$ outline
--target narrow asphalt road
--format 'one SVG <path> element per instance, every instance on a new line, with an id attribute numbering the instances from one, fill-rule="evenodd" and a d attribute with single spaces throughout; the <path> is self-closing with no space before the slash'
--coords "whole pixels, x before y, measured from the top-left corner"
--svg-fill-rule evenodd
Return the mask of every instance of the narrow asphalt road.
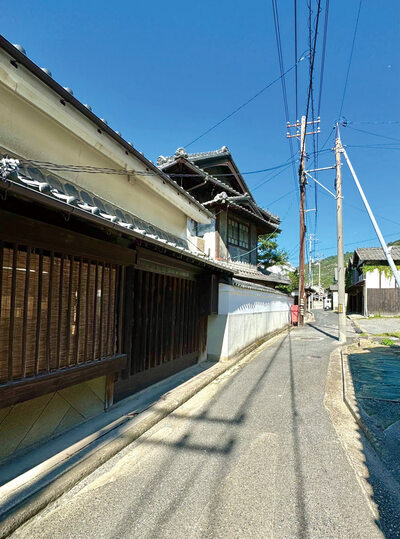
<path id="1" fill-rule="evenodd" d="M 317 312 L 315 324 L 292 331 L 274 342 L 252 361 L 225 374 L 161 422 L 137 443 L 132 444 L 36 517 L 14 533 L 14 537 L 30 538 L 156 538 L 238 537 L 287 538 L 372 538 L 384 536 L 375 522 L 367 499 L 340 443 L 323 403 L 330 351 L 337 345 L 336 314 Z"/>

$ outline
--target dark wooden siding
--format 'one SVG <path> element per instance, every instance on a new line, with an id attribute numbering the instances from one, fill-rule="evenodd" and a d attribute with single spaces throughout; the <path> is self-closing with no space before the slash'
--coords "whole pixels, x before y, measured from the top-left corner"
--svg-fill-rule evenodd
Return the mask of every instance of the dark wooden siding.
<path id="1" fill-rule="evenodd" d="M 0 210 L 0 310 L 0 407 L 21 402 L 46 393 L 93 378 L 121 370 L 125 362 L 119 330 L 120 311 L 121 307 L 119 289 L 123 280 L 124 268 L 119 259 L 134 261 L 135 252 L 110 244 L 96 239 L 92 240 L 81 235 Z"/>
<path id="2" fill-rule="evenodd" d="M 127 369 L 116 385 L 116 399 L 122 398 L 132 392 L 195 363 L 206 346 L 207 316 L 201 316 L 200 301 L 200 285 L 198 281 L 165 274 L 135 269 L 126 284 L 126 301 L 133 301 L 133 309 L 126 305 L 126 311 L 132 311 L 128 315 L 125 340 L 126 344 L 125 349 L 129 350 Z"/>
<path id="3" fill-rule="evenodd" d="M 367 304 L 368 314 L 400 314 L 400 290 L 396 288 L 385 288 L 381 289 L 367 289 Z"/>

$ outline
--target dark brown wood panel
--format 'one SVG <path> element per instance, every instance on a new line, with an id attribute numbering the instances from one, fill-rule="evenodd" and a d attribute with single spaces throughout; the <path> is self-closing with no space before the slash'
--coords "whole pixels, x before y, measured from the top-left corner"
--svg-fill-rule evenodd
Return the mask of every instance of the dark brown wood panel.
<path id="1" fill-rule="evenodd" d="M 115 397 L 117 400 L 142 387 L 158 380 L 169 373 L 176 372 L 178 364 L 183 368 L 194 363 L 203 351 L 206 340 L 207 317 L 200 318 L 199 292 L 200 282 L 194 279 L 188 279 L 165 272 L 152 272 L 143 270 L 136 266 L 126 283 L 125 296 L 135 303 L 131 306 L 132 318 L 128 325 L 133 329 L 125 331 L 125 350 L 128 355 L 128 366 L 124 376 L 117 381 Z M 126 303 L 125 313 L 130 309 Z M 132 285 L 133 291 L 127 292 Z M 172 366 L 163 368 L 164 364 Z"/>
<path id="2" fill-rule="evenodd" d="M 367 289 L 367 304 L 368 314 L 400 314 L 400 290 L 397 288 L 383 288 L 379 289 Z"/>

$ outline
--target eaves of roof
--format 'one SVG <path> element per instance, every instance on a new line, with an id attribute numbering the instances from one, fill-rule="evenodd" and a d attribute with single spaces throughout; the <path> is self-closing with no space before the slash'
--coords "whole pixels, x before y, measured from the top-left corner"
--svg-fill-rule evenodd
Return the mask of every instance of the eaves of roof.
<path id="1" fill-rule="evenodd" d="M 62 212 L 67 215 L 73 215 L 84 220 L 111 230 L 118 231 L 127 236 L 142 240 L 151 245 L 159 247 L 166 251 L 202 266 L 211 267 L 221 272 L 232 275 L 233 271 L 224 263 L 213 260 L 203 253 L 196 253 L 189 250 L 186 241 L 162 230 L 129 212 L 120 209 L 91 193 L 77 189 L 69 183 L 62 183 L 62 178 L 55 178 L 53 173 L 43 179 L 39 175 L 33 178 L 29 171 L 22 167 L 15 172 L 9 174 L 7 178 L 0 178 L 0 191 L 13 194 L 17 197 L 41 204 Z M 34 169 L 40 173 L 44 174 L 38 169 Z"/>
<path id="2" fill-rule="evenodd" d="M 22 65 L 45 84 L 58 94 L 64 102 L 69 103 L 104 132 L 106 133 L 127 151 L 134 156 L 164 181 L 165 181 L 194 204 L 209 217 L 213 217 L 201 203 L 180 186 L 166 174 L 150 161 L 103 121 L 99 117 L 86 107 L 76 98 L 24 54 L 21 52 L 0 34 L 0 47 L 16 60 L 16 62 Z"/>
<path id="3" fill-rule="evenodd" d="M 215 158 L 227 158 L 236 173 L 240 183 L 241 183 L 245 191 L 249 193 L 252 200 L 255 204 L 255 201 L 246 182 L 243 177 L 233 158 L 231 153 L 227 147 L 223 146 L 220 150 L 195 154 L 188 154 L 188 159 L 191 160 L 198 161 Z"/>
<path id="4" fill-rule="evenodd" d="M 267 221 L 267 220 L 259 216 L 253 212 L 243 206 L 231 201 L 229 201 L 224 203 L 243 213 L 260 223 L 264 225 L 268 225 L 272 227 L 276 225 L 276 231 L 279 232 L 279 220 L 276 222 Z M 207 202 L 207 207 L 211 207 L 216 205 L 220 205 L 223 200 L 214 200 Z"/>
<path id="5" fill-rule="evenodd" d="M 223 149 L 211 152 L 206 152 L 194 154 L 180 154 L 169 157 L 164 157 L 160 156 L 158 167 L 162 170 L 167 169 L 179 162 L 179 161 L 184 162 L 193 170 L 199 173 L 204 179 L 213 183 L 222 189 L 237 196 L 244 195 L 242 193 L 229 186 L 208 173 L 194 162 L 196 159 L 200 160 L 200 159 L 212 157 L 231 156 L 231 155 L 228 149 Z M 280 222 L 279 216 L 273 214 L 269 211 L 257 205 L 246 183 L 241 175 L 232 159 L 232 162 L 236 171 L 240 176 L 245 186 L 250 198 L 249 202 L 253 208 L 255 215 L 262 219 L 263 214 L 268 221 L 269 220 L 275 221 L 274 225 Z M 176 151 L 179 152 L 180 148 Z"/>
<path id="6" fill-rule="evenodd" d="M 379 262 L 380 261 L 385 261 L 386 263 L 386 258 L 383 249 L 380 247 L 374 247 L 370 248 L 359 248 L 355 250 L 355 252 L 359 259 L 360 263 L 371 261 Z M 395 262 L 400 262 L 400 246 L 391 246 L 391 256 Z"/>
<path id="7" fill-rule="evenodd" d="M 164 170 L 169 168 L 179 162 L 185 162 L 193 171 L 198 173 L 200 177 L 204 178 L 204 180 L 208 181 L 235 195 L 239 196 L 242 194 L 226 184 L 215 177 L 209 174 L 198 166 L 187 159 L 183 157 L 179 157 L 174 160 L 159 166 L 160 169 L 164 171 Z M 168 174 L 168 172 L 165 173 Z"/>

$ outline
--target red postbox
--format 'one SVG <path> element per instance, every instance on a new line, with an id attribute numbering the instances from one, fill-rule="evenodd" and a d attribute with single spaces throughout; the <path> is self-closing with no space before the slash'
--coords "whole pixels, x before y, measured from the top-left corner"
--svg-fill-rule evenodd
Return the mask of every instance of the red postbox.
<path id="1" fill-rule="evenodd" d="M 292 326 L 296 324 L 298 324 L 299 306 L 297 305 L 292 305 L 291 308 L 291 322 Z"/>

